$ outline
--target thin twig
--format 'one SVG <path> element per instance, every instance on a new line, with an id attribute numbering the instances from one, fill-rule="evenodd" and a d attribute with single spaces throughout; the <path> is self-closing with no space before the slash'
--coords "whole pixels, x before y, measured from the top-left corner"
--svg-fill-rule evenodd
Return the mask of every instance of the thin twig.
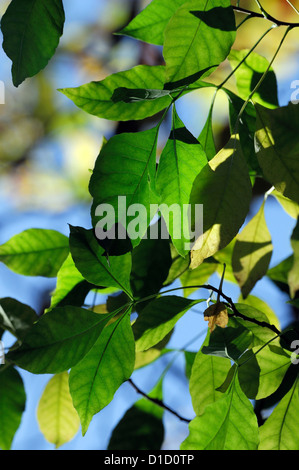
<path id="1" fill-rule="evenodd" d="M 132 380 L 133 379 L 129 379 L 128 381 L 132 386 L 135 390 L 135 391 L 141 395 L 145 398 L 164 409 L 172 414 L 182 421 L 187 422 L 185 423 L 190 423 L 191 420 L 183 417 L 162 402 L 161 400 L 154 398 L 151 397 L 141 390 L 140 389 Z"/>
<path id="2" fill-rule="evenodd" d="M 260 13 L 256 12 L 240 7 L 236 6 L 232 6 L 233 10 L 237 12 L 249 15 L 253 18 L 257 18 L 266 19 L 272 22 L 273 23 L 277 26 L 289 26 L 293 28 L 294 27 L 299 27 L 299 23 L 292 23 L 279 20 L 274 17 L 268 13 L 267 13 L 263 10 L 264 13 Z"/>
<path id="3" fill-rule="evenodd" d="M 256 324 L 260 326 L 265 327 L 277 334 L 281 334 L 281 332 L 273 325 L 266 322 L 257 320 L 253 318 L 245 316 L 240 312 L 237 309 L 234 303 L 230 297 L 226 295 L 217 288 L 211 285 L 208 284 L 204 285 L 199 285 L 183 286 L 171 289 L 154 294 L 139 300 L 134 303 L 138 304 L 148 300 L 152 300 L 159 295 L 161 295 L 179 290 L 188 289 L 192 288 L 193 289 L 204 289 L 211 290 L 219 295 L 227 302 L 233 313 L 231 316 L 236 316 L 242 318 L 242 319 Z"/>
<path id="4" fill-rule="evenodd" d="M 290 0 L 286 0 L 289 5 L 293 8 L 295 12 L 299 15 L 299 10 L 294 6 Z"/>

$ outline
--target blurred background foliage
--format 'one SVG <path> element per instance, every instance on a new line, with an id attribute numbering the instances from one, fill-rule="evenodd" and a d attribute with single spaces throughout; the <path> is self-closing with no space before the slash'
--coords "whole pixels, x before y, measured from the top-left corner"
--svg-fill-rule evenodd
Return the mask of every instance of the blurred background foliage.
<path id="1" fill-rule="evenodd" d="M 113 35 L 150 2 L 143 0 L 88 0 L 84 2 L 73 0 L 65 0 L 66 22 L 63 36 L 55 55 L 45 69 L 36 76 L 27 80 L 18 88 L 13 87 L 10 76 L 10 61 L 1 50 L 0 79 L 5 83 L 5 105 L 0 105 L 0 162 L 1 196 L 9 199 L 18 210 L 28 209 L 62 211 L 76 202 L 89 202 L 88 183 L 91 169 L 100 149 L 103 136 L 107 137 L 116 132 L 138 129 L 139 123 L 120 124 L 103 120 L 87 115 L 76 107 L 56 90 L 61 87 L 72 87 L 94 80 L 101 80 L 111 73 L 130 68 L 140 63 L 153 65 L 164 62 L 161 47 L 149 45 L 126 37 Z M 298 31 L 292 31 L 274 65 L 280 86 L 280 95 L 286 103 L 291 92 L 289 78 L 295 76 L 297 52 L 295 38 Z M 181 105 L 185 106 L 189 125 L 194 133 L 200 132 L 208 109 L 213 90 L 199 90 L 181 100 Z M 270 24 L 266 21 L 253 18 L 239 28 L 235 49 L 250 48 Z M 214 132 L 219 148 L 227 137 L 227 99 L 219 93 L 214 114 Z M 273 15 L 288 21 L 296 21 L 296 13 L 285 0 L 263 2 L 265 8 Z M 268 34 L 255 51 L 270 59 L 283 31 L 277 29 Z M 231 71 L 227 60 L 209 79 L 218 83 Z M 253 0 L 240 3 L 247 8 L 257 9 Z M 9 2 L 3 0 L 0 7 L 0 15 L 4 13 Z M 234 89 L 234 78 L 229 81 L 230 88 Z M 237 21 L 241 21 L 245 16 L 240 14 Z M 164 144 L 162 131 L 160 146 Z"/>

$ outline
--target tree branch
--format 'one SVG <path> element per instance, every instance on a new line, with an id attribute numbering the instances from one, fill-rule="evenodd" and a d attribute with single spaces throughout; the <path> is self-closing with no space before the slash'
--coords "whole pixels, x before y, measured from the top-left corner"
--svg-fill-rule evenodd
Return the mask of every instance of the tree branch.
<path id="1" fill-rule="evenodd" d="M 233 10 L 237 12 L 249 15 L 252 17 L 266 19 L 270 21 L 276 25 L 277 26 L 289 26 L 293 28 L 294 27 L 299 27 L 299 23 L 291 23 L 279 20 L 274 17 L 268 13 L 267 12 L 261 13 L 256 12 L 240 7 L 236 6 L 232 6 Z"/>
<path id="2" fill-rule="evenodd" d="M 187 422 L 185 423 L 190 423 L 191 420 L 183 417 L 162 402 L 161 400 L 157 399 L 151 397 L 141 390 L 139 388 L 132 380 L 133 379 L 129 379 L 128 381 L 132 386 L 135 390 L 138 393 L 148 400 L 159 406 L 172 414 L 182 421 Z"/>

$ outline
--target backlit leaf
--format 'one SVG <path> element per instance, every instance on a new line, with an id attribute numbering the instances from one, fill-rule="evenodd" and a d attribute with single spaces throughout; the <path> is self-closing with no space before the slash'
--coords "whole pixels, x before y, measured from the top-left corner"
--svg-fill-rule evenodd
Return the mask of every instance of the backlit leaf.
<path id="1" fill-rule="evenodd" d="M 62 0 L 12 0 L 3 17 L 1 23 L 1 27 L 4 39 L 3 48 L 6 53 L 13 63 L 12 68 L 13 83 L 16 86 L 20 85 L 26 78 L 36 74 L 45 67 L 53 55 L 58 45 L 61 34 L 62 36 L 65 17 Z"/>
<path id="2" fill-rule="evenodd" d="M 104 224 L 106 218 L 108 232 L 117 221 L 126 230 L 133 246 L 137 245 L 146 232 L 148 226 L 155 213 L 150 214 L 150 204 L 157 204 L 157 196 L 155 192 L 156 152 L 158 133 L 158 126 L 148 130 L 137 133 L 123 133 L 112 137 L 102 149 L 96 161 L 93 173 L 90 180 L 89 189 L 91 194 L 94 199 L 92 209 L 92 217 L 96 232 L 99 223 Z M 102 211 L 109 203 L 109 214 L 103 218 Z"/>
<path id="3" fill-rule="evenodd" d="M 191 203 L 203 204 L 203 232 L 196 241 L 191 252 L 191 267 L 196 268 L 204 260 L 229 244 L 238 232 L 244 221 L 249 209 L 252 191 L 246 163 L 241 150 L 237 136 L 232 136 L 227 145 L 204 167 L 196 178 L 192 190 L 190 199 Z M 238 193 L 238 197 L 234 196 Z"/>
<path id="4" fill-rule="evenodd" d="M 196 176 L 207 162 L 206 156 L 200 144 L 190 132 L 186 128 L 174 109 L 173 113 L 172 128 L 169 138 L 162 152 L 160 159 L 158 168 L 156 186 L 160 196 L 159 208 L 164 219 L 174 245 L 181 256 L 185 256 L 190 251 L 191 237 L 189 223 L 190 225 L 190 218 L 184 209 L 184 205 L 189 204 L 190 195 L 193 183 Z"/>
<path id="5" fill-rule="evenodd" d="M 292 218 L 297 219 L 299 215 L 299 204 L 296 203 L 290 199 L 284 196 L 279 192 L 275 190 L 273 190 L 270 194 L 270 195 L 275 197 L 275 198 L 279 203 L 285 211 L 285 212 L 289 214 Z"/>
<path id="6" fill-rule="evenodd" d="M 234 70 L 242 61 L 242 63 L 234 73 L 239 95 L 242 99 L 247 100 L 247 99 L 263 75 L 267 70 L 269 66 L 269 63 L 267 59 L 255 52 L 251 52 L 249 56 L 245 59 L 249 51 L 245 49 L 243 50 L 231 50 L 228 59 Z M 276 75 L 271 67 L 265 78 L 252 98 L 252 100 L 260 104 L 269 108 L 274 108 L 278 107 L 277 86 Z"/>
<path id="7" fill-rule="evenodd" d="M 225 328 L 221 328 L 217 327 L 213 333 L 211 333 L 208 344 L 204 345 L 202 348 L 202 353 L 209 355 L 222 357 L 230 359 L 237 362 L 240 357 L 244 352 L 248 348 L 252 341 L 252 337 L 251 333 L 243 327 L 239 326 L 238 328 L 229 327 Z"/>
<path id="8" fill-rule="evenodd" d="M 33 326 L 28 333 L 20 348 L 8 353 L 7 358 L 20 367 L 31 372 L 36 374 L 45 373 L 51 373 L 55 374 L 66 370 L 73 366 L 83 358 L 91 348 L 97 339 L 100 333 L 113 314 L 99 315 L 87 310 L 76 307 L 69 306 L 55 308 L 41 317 Z"/>
<path id="9" fill-rule="evenodd" d="M 154 100 L 138 100 L 134 102 L 126 102 L 117 99 L 119 89 L 128 88 L 126 89 L 153 90 L 163 90 L 165 78 L 165 66 L 160 66 L 139 65 L 129 70 L 115 73 L 107 77 L 101 81 L 88 83 L 76 88 L 67 88 L 59 90 L 74 102 L 74 104 L 88 113 L 103 118 L 116 121 L 139 120 L 156 114 L 167 107 L 171 102 L 171 97 L 169 93 L 163 94 Z"/>
<path id="10" fill-rule="evenodd" d="M 299 148 L 298 137 L 299 111 L 297 106 L 290 103 L 290 105 L 271 110 L 256 104 L 257 118 L 257 124 L 255 137 L 257 157 L 265 178 L 282 194 L 299 204 L 299 163 L 298 156 Z"/>
<path id="11" fill-rule="evenodd" d="M 200 300 L 192 300 L 176 296 L 166 296 L 156 299 L 151 302 L 144 308 L 134 324 L 133 329 L 136 342 L 136 351 L 143 351 L 148 349 L 160 342 L 172 329 L 180 318 L 193 306 L 202 301 Z"/>
<path id="12" fill-rule="evenodd" d="M 58 448 L 72 439 L 78 431 L 80 423 L 78 415 L 73 405 L 69 389 L 69 376 L 67 371 L 53 376 L 47 384 L 39 401 L 37 412 L 37 418 L 40 429 L 46 440 L 54 444 L 56 448 Z"/>
<path id="13" fill-rule="evenodd" d="M 205 69 L 209 69 L 206 73 L 210 73 L 226 58 L 235 39 L 235 20 L 233 11 L 229 0 L 192 0 L 184 3 L 174 14 L 165 29 L 163 54 L 166 64 L 166 82 L 170 82 L 177 85 L 182 85 L 194 82 L 199 76 L 197 74 Z"/>
<path id="14" fill-rule="evenodd" d="M 238 301 L 238 303 L 246 304 L 251 306 L 258 310 L 264 314 L 265 314 L 269 322 L 277 327 L 277 329 L 280 329 L 280 323 L 278 318 L 276 314 L 272 309 L 266 302 L 261 299 L 257 297 L 249 294 L 245 300 L 241 295 Z"/>
<path id="15" fill-rule="evenodd" d="M 212 259 L 210 260 L 206 260 L 200 265 L 194 269 L 189 269 L 184 272 L 180 277 L 180 279 L 182 286 L 186 287 L 191 286 L 188 288 L 184 290 L 184 295 L 187 297 L 193 292 L 199 288 L 195 287 L 190 287 L 192 286 L 200 285 L 204 285 L 209 279 L 216 270 L 218 266 L 217 261 Z"/>
<path id="16" fill-rule="evenodd" d="M 28 229 L 14 236 L 0 247 L 0 261 L 13 271 L 19 274 L 30 276 L 36 276 L 55 277 L 60 267 L 66 258 L 69 252 L 68 239 L 66 236 L 56 231 L 47 229 Z"/>
<path id="17" fill-rule="evenodd" d="M 186 0 L 173 0 L 170 2 L 167 0 L 152 0 L 147 7 L 143 10 L 124 28 L 117 33 L 140 39 L 139 40 L 153 44 L 162 45 L 164 38 L 164 30 L 171 17 L 175 12 Z"/>
<path id="18" fill-rule="evenodd" d="M 241 387 L 248 398 L 257 400 L 265 398 L 269 396 L 277 390 L 281 383 L 288 369 L 291 365 L 290 353 L 286 352 L 280 347 L 269 344 L 262 349 L 259 347 L 254 347 L 242 356 L 239 369 L 239 378 Z"/>
<path id="19" fill-rule="evenodd" d="M 264 201 L 257 213 L 237 236 L 232 258 L 232 265 L 235 277 L 241 289 L 243 298 L 246 298 L 256 284 L 267 272 L 271 258 L 273 249 L 271 235 L 267 226 L 264 214 L 264 209 L 265 203 Z"/>
<path id="20" fill-rule="evenodd" d="M 81 227 L 70 227 L 70 248 L 72 257 L 76 267 L 85 279 L 96 286 L 115 287 L 125 292 L 130 296 L 130 281 L 129 279 L 131 267 L 131 253 L 120 256 L 112 256 L 107 260 L 104 249 L 100 245 L 94 234 L 92 229 L 88 230 Z"/>
<path id="21" fill-rule="evenodd" d="M 295 380 L 294 384 L 285 396 L 280 401 L 264 424 L 260 427 L 260 443 L 259 450 L 299 450 L 299 436 L 297 424 L 297 420 L 293 418 L 298 415 L 299 411 L 298 380 Z"/>
<path id="22" fill-rule="evenodd" d="M 236 376 L 228 390 L 222 398 L 206 406 L 203 414 L 193 419 L 189 425 L 189 435 L 181 445 L 181 450 L 257 450 L 259 442 L 258 429 L 258 423 L 252 405 L 241 389 Z"/>
<path id="23" fill-rule="evenodd" d="M 1 423 L 0 444 L 0 448 L 3 450 L 10 450 L 14 436 L 21 422 L 22 415 L 25 409 L 26 396 L 22 379 L 17 370 L 12 367 L 9 367 L 2 371 L 0 367 L 0 419 Z"/>
<path id="24" fill-rule="evenodd" d="M 298 217 L 297 222 L 297 223 L 295 227 L 291 236 L 291 244 L 293 251 L 294 255 L 294 259 L 292 267 L 288 274 L 288 282 L 290 289 L 290 295 L 293 299 L 296 293 L 299 289 L 299 219 Z"/>
<path id="25" fill-rule="evenodd" d="M 70 390 L 74 405 L 80 417 L 83 436 L 87 430 L 92 417 L 106 406 L 112 400 L 115 393 L 122 383 L 130 377 L 134 369 L 135 352 L 134 339 L 130 323 L 130 318 L 128 314 L 124 314 L 118 319 L 106 327 L 102 332 L 97 341 L 87 355 L 76 366 L 71 369 L 70 376 Z"/>
<path id="26" fill-rule="evenodd" d="M 193 407 L 196 415 L 201 415 L 204 411 L 206 406 L 214 402 L 223 397 L 223 394 L 216 390 L 224 381 L 231 365 L 229 359 L 205 354 L 200 350 L 196 355 L 191 371 L 189 386 Z M 203 345 L 204 346 L 208 345 L 209 339 L 209 332 Z"/>
<path id="27" fill-rule="evenodd" d="M 21 340 L 25 336 L 27 332 L 32 326 L 35 321 L 37 321 L 38 317 L 35 311 L 31 307 L 20 302 L 12 298 L 2 298 L 0 301 L 0 327 L 8 331 L 12 334 L 17 338 Z"/>

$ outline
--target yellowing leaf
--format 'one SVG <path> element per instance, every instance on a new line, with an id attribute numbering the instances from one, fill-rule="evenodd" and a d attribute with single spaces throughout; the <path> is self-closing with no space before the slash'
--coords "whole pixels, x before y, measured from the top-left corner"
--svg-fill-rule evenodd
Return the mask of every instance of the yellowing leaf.
<path id="1" fill-rule="evenodd" d="M 72 439 L 78 431 L 80 422 L 78 415 L 73 405 L 71 396 L 69 390 L 69 377 L 67 372 L 62 372 L 64 373 L 54 375 L 48 383 L 40 399 L 37 412 L 37 417 L 40 429 L 47 441 L 54 444 L 57 448 L 61 446 Z"/>
<path id="2" fill-rule="evenodd" d="M 226 305 L 221 302 L 217 302 L 217 303 L 210 306 L 204 311 L 204 320 L 209 322 L 208 326 L 211 332 L 215 329 L 216 325 L 222 328 L 226 327 L 228 323 L 228 315 Z"/>
<path id="3" fill-rule="evenodd" d="M 202 263 L 203 260 L 213 255 L 218 251 L 228 245 L 237 234 L 245 219 L 248 212 L 252 193 L 251 184 L 246 163 L 239 142 L 239 136 L 233 135 L 227 144 L 201 171 L 194 181 L 190 199 L 191 204 L 203 204 L 203 227 L 202 234 L 199 234 L 191 252 L 191 268 L 195 268 Z M 192 225 L 195 225 L 192 220 Z"/>
<path id="4" fill-rule="evenodd" d="M 267 227 L 264 212 L 264 201 L 257 214 L 253 217 L 238 236 L 234 248 L 232 258 L 232 265 L 235 277 L 241 289 L 243 298 L 246 298 L 258 280 L 262 278 L 267 272 L 271 258 L 273 249 L 271 241 L 271 235 Z"/>

